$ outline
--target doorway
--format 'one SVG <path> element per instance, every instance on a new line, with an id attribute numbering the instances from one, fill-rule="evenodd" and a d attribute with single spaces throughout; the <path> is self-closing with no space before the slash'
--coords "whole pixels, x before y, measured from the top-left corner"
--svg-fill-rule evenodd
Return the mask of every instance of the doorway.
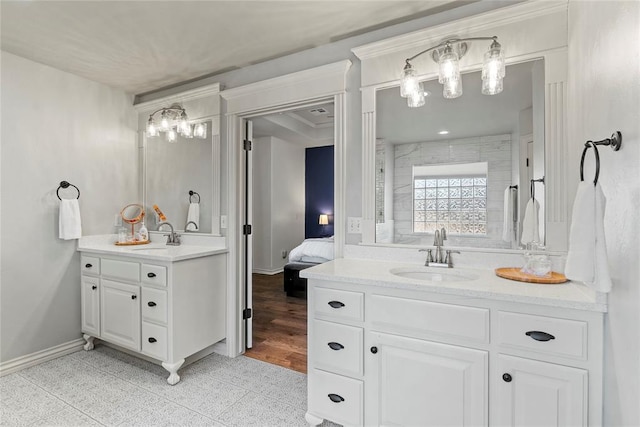
<path id="1" fill-rule="evenodd" d="M 319 225 L 319 214 L 333 216 L 334 198 L 334 110 L 333 99 L 322 102 L 316 102 L 271 114 L 245 117 L 245 144 L 249 149 L 245 151 L 245 223 L 250 224 L 251 232 L 245 235 L 246 296 L 251 308 L 251 322 L 247 324 L 246 356 L 305 373 L 307 356 L 307 304 L 305 289 L 285 292 L 284 266 L 290 264 L 289 254 L 309 239 L 322 239 L 327 232 L 333 230 L 333 223 L 329 226 Z"/>

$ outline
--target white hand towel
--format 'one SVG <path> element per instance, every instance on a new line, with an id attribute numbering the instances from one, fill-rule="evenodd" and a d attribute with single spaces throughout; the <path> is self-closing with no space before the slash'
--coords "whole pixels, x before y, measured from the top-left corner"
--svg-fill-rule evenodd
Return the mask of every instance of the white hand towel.
<path id="1" fill-rule="evenodd" d="M 79 239 L 81 236 L 81 220 L 78 199 L 64 199 L 60 201 L 59 214 L 59 238 L 64 240 Z"/>
<path id="2" fill-rule="evenodd" d="M 504 192 L 504 200 L 503 229 L 502 240 L 506 242 L 511 242 L 514 236 L 514 193 L 510 187 L 507 187 Z"/>
<path id="3" fill-rule="evenodd" d="M 188 224 L 186 228 L 186 230 L 193 231 L 197 230 L 200 226 L 199 221 L 199 207 L 200 207 L 199 203 L 190 203 L 189 206 L 188 211 L 187 222 L 192 221 L 197 225 L 197 227 L 192 224 Z"/>
<path id="4" fill-rule="evenodd" d="M 595 290 L 601 292 L 610 292 L 612 284 L 609 271 L 604 232 L 604 215 L 606 204 L 606 199 L 599 184 L 594 186 L 592 182 L 580 182 L 574 202 L 570 232 L 569 247 L 565 269 L 565 276 L 572 280 L 583 282 Z"/>
<path id="5" fill-rule="evenodd" d="M 524 216 L 521 239 L 521 243 L 525 245 L 528 243 L 540 242 L 538 222 L 539 210 L 539 204 L 536 200 L 532 198 L 527 203 Z"/>

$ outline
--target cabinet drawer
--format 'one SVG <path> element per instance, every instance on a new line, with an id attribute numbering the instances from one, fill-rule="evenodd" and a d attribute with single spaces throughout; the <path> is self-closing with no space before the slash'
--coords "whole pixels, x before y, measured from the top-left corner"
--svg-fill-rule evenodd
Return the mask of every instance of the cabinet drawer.
<path id="1" fill-rule="evenodd" d="M 161 286 L 166 286 L 166 267 L 162 266 L 143 264 L 142 267 L 142 283 L 149 284 Z"/>
<path id="2" fill-rule="evenodd" d="M 160 290 L 144 287 L 142 289 L 142 313 L 143 319 L 167 324 L 167 292 L 164 290 Z"/>
<path id="3" fill-rule="evenodd" d="M 132 262 L 115 260 L 102 258 L 101 263 L 101 272 L 103 276 L 113 278 L 123 279 L 138 282 L 140 281 L 140 264 L 136 262 Z"/>
<path id="4" fill-rule="evenodd" d="M 401 330 L 403 335 L 422 337 L 426 336 L 430 337 L 434 336 L 448 338 L 470 340 L 477 343 L 489 343 L 489 327 L 490 311 L 487 309 L 424 301 L 378 295 L 372 295 L 370 311 L 373 315 L 373 324 L 377 330 L 397 333 Z"/>
<path id="5" fill-rule="evenodd" d="M 362 381 L 352 379 L 314 369 L 310 372 L 309 383 L 309 411 L 313 414 L 344 425 L 363 425 L 363 385 Z"/>
<path id="6" fill-rule="evenodd" d="M 100 258 L 82 255 L 81 258 L 81 274 L 100 275 Z"/>
<path id="7" fill-rule="evenodd" d="M 150 356 L 163 361 L 167 360 L 168 339 L 167 328 L 142 321 L 142 352 Z"/>
<path id="8" fill-rule="evenodd" d="M 503 346 L 535 351 L 544 354 L 583 359 L 587 359 L 587 340 L 588 326 L 587 322 L 500 311 L 498 315 L 499 331 L 498 343 Z"/>
<path id="9" fill-rule="evenodd" d="M 315 314 L 329 315 L 334 318 L 339 319 L 362 321 L 364 312 L 364 297 L 363 293 L 324 288 L 318 287 L 314 287 L 314 308 Z"/>
<path id="10" fill-rule="evenodd" d="M 363 329 L 356 327 L 318 320 L 313 320 L 312 326 L 313 330 L 312 355 L 312 363 L 313 367 L 354 376 L 362 376 L 363 372 Z"/>

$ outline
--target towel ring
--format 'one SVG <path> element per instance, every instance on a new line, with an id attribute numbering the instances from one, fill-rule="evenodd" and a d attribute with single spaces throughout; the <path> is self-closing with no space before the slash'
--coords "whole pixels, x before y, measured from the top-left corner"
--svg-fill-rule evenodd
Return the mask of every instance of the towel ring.
<path id="1" fill-rule="evenodd" d="M 611 138 L 606 139 L 598 141 L 587 141 L 583 150 L 581 158 L 580 169 L 580 180 L 584 182 L 584 162 L 586 154 L 589 148 L 593 148 L 595 153 L 596 165 L 595 175 L 593 183 L 596 185 L 598 180 L 600 168 L 600 159 L 598 150 L 596 145 L 610 146 L 614 151 L 618 151 L 621 148 L 622 137 L 621 132 L 617 131 L 612 134 Z"/>
<path id="2" fill-rule="evenodd" d="M 80 191 L 78 187 L 66 181 L 61 181 L 56 191 L 56 194 L 59 200 L 63 200 L 62 199 L 59 194 L 60 187 L 65 189 L 69 187 L 70 186 L 74 187 L 77 191 L 78 194 L 76 199 L 79 199 L 80 195 Z"/>
<path id="3" fill-rule="evenodd" d="M 189 202 L 192 203 L 192 198 L 195 194 L 198 198 L 196 203 L 200 203 L 200 195 L 196 192 L 192 190 L 190 190 L 189 193 Z"/>

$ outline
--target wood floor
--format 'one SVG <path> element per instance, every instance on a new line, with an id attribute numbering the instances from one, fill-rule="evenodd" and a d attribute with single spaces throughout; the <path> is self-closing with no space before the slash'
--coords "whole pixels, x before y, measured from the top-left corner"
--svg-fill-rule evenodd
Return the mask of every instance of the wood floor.
<path id="1" fill-rule="evenodd" d="M 307 304 L 306 297 L 303 292 L 297 297 L 287 297 L 283 288 L 283 272 L 275 275 L 269 275 L 253 274 L 253 348 L 247 350 L 245 356 L 264 361 L 305 373 L 307 372 Z"/>

